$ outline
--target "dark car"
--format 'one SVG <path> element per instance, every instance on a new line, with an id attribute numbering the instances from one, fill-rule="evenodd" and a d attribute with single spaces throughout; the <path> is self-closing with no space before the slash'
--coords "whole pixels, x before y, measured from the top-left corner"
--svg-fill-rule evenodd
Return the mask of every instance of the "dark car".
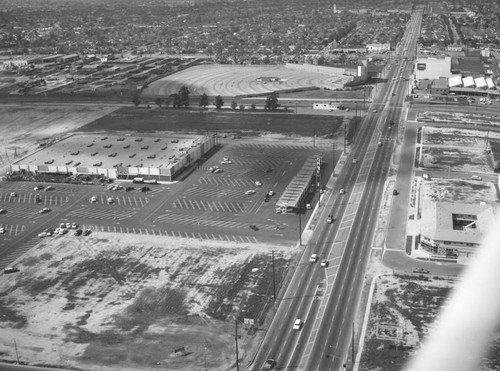
<path id="1" fill-rule="evenodd" d="M 251 225 L 249 226 L 253 231 L 257 231 L 260 229 L 255 225 Z"/>
<path id="2" fill-rule="evenodd" d="M 132 187 L 128 186 L 130 187 L 126 187 L 125 191 L 129 192 L 127 191 L 133 191 L 134 189 L 134 187 Z"/>
<path id="3" fill-rule="evenodd" d="M 77 229 L 79 230 L 76 230 L 74 234 L 75 236 L 79 236 L 82 235 L 83 231 L 81 229 Z"/>
<path id="4" fill-rule="evenodd" d="M 270 370 L 274 368 L 276 364 L 276 361 L 273 359 L 267 359 L 263 367 L 263 370 Z"/>
<path id="5" fill-rule="evenodd" d="M 399 196 L 399 193 L 395 188 L 393 191 L 393 195 L 397 196 L 398 194 Z"/>
<path id="6" fill-rule="evenodd" d="M 414 268 L 413 271 L 415 273 L 429 274 L 430 272 L 430 271 L 423 268 Z"/>
<path id="7" fill-rule="evenodd" d="M 19 272 L 19 269 L 14 267 L 8 267 L 4 269 L 4 274 L 16 273 Z"/>
<path id="8" fill-rule="evenodd" d="M 150 191 L 150 188 L 145 186 L 141 188 L 142 193 L 143 192 L 147 192 Z"/>
<path id="9" fill-rule="evenodd" d="M 82 234 L 85 236 L 87 236 L 91 234 L 93 232 L 89 229 L 88 229 Z"/>

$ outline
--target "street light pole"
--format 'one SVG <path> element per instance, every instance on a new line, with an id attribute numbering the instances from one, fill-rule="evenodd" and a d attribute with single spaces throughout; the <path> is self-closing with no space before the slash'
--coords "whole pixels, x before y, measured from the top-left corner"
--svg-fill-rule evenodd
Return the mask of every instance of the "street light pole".
<path id="1" fill-rule="evenodd" d="M 301 223 L 301 209 L 299 205 L 298 215 L 299 217 L 299 246 L 302 246 L 302 238 L 301 233 L 302 235 L 301 230 L 302 232 Z"/>
<path id="2" fill-rule="evenodd" d="M 275 267 L 274 254 L 274 250 L 272 250 L 272 263 L 273 281 L 273 299 L 277 300 L 276 299 L 276 293 L 275 276 Z"/>
<path id="3" fill-rule="evenodd" d="M 238 327 L 237 318 L 235 318 L 235 334 L 236 352 L 236 370 L 239 371 L 239 364 L 238 357 L 239 359 L 238 352 L 238 336 L 237 329 Z"/>

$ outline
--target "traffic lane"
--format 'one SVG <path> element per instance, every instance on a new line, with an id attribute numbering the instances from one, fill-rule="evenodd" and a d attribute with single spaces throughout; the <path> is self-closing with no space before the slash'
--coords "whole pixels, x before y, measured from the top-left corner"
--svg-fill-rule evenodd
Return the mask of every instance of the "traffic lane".
<path id="1" fill-rule="evenodd" d="M 399 193 L 398 195 L 388 196 L 393 198 L 389 215 L 388 228 L 386 232 L 385 244 L 387 248 L 394 249 L 400 249 L 404 250 L 406 246 L 407 225 L 409 204 L 411 197 L 412 181 L 412 173 L 414 164 L 415 150 L 415 145 L 417 137 L 417 131 L 415 126 L 409 124 L 406 128 L 401 150 L 399 162 L 394 189 Z"/>
<path id="2" fill-rule="evenodd" d="M 353 227 L 353 231 L 347 245 L 350 246 L 346 253 L 347 261 L 341 263 L 342 270 L 339 273 L 338 278 L 343 277 L 336 286 L 334 293 L 334 297 L 338 298 L 337 302 L 341 304 L 333 308 L 329 307 L 325 313 L 332 313 L 333 325 L 329 327 L 326 323 L 323 327 L 331 329 L 323 336 L 317 340 L 317 344 L 327 344 L 332 345 L 337 352 L 333 358 L 321 357 L 329 351 L 325 346 L 321 352 L 312 358 L 321 360 L 318 364 L 312 365 L 307 369 L 314 370 L 324 370 L 329 369 L 331 363 L 333 363 L 332 369 L 340 369 L 343 365 L 344 360 L 342 355 L 346 353 L 346 348 L 348 347 L 350 334 L 349 328 L 351 321 L 346 322 L 350 314 L 345 311 L 353 307 L 349 304 L 353 299 L 352 291 L 357 292 L 358 288 L 353 285 L 355 275 L 360 273 L 355 269 L 362 257 L 365 262 L 370 251 L 369 247 L 372 239 L 378 213 L 378 207 L 374 207 L 380 205 L 381 191 L 383 187 L 385 176 L 383 168 L 383 162 L 377 161 L 380 157 L 373 159 L 377 166 L 373 167 L 375 171 L 370 178 L 371 181 L 367 184 L 368 191 L 365 199 L 369 201 L 361 213 L 357 213 Z M 391 154 L 386 150 L 386 156 Z"/>

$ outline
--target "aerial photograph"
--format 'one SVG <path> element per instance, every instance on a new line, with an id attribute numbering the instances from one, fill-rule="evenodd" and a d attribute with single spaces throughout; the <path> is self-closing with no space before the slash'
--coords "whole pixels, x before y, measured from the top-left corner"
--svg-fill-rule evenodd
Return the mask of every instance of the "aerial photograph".
<path id="1" fill-rule="evenodd" d="M 66 370 L 89 371 L 259 371 L 500 371 L 500 2 L 496 0 L 135 0 L 0 0 L 0 371 Z"/>

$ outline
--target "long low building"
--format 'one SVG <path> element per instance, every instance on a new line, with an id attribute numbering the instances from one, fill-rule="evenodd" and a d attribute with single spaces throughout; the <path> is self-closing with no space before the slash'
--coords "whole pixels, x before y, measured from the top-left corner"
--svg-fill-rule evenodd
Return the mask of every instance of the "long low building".
<path id="1" fill-rule="evenodd" d="M 313 156 L 308 158 L 302 167 L 286 188 L 276 204 L 277 209 L 276 210 L 277 213 L 294 213 L 298 211 L 302 205 L 304 199 L 307 195 L 307 191 L 315 179 L 320 167 L 320 158 Z"/>
<path id="2" fill-rule="evenodd" d="M 11 165 L 11 172 L 26 171 L 37 173 L 46 173 L 76 175 L 101 175 L 111 179 L 131 179 L 135 177 L 140 177 L 162 181 L 171 181 L 180 173 L 213 148 L 215 141 L 214 136 L 190 135 L 163 136 L 156 134 L 142 134 L 138 136 L 126 135 L 122 136 L 101 134 L 97 135 L 76 134 L 59 141 L 50 141 L 41 146 L 39 151 Z"/>

